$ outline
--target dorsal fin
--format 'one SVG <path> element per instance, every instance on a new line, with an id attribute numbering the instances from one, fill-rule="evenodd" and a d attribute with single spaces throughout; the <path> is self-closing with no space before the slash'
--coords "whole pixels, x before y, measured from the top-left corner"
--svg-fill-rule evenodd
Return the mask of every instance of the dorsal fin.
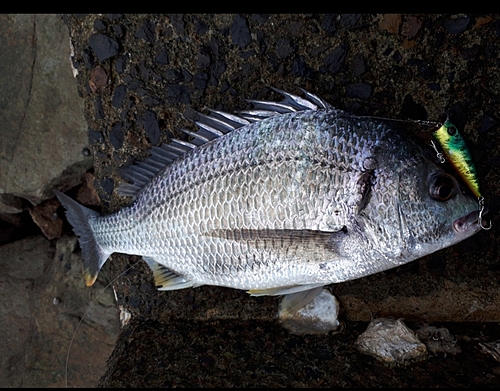
<path id="1" fill-rule="evenodd" d="M 199 118 L 195 123 L 198 128 L 196 132 L 181 129 L 182 132 L 193 138 L 190 142 L 176 139 L 172 139 L 170 144 L 164 144 L 160 146 L 151 148 L 150 155 L 144 160 L 119 170 L 125 180 L 132 183 L 123 182 L 117 189 L 120 195 L 135 197 L 142 188 L 156 175 L 167 166 L 184 153 L 222 136 L 238 128 L 278 115 L 300 111 L 324 109 L 333 109 L 333 107 L 315 95 L 301 89 L 304 94 L 305 98 L 276 89 L 271 88 L 285 97 L 279 102 L 252 100 L 247 101 L 254 105 L 254 109 L 231 114 L 211 109 L 209 115 L 198 113 Z"/>

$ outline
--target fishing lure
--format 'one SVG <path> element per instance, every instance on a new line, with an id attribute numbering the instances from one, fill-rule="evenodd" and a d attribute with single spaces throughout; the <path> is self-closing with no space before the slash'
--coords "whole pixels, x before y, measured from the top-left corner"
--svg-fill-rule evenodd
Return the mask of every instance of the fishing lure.
<path id="1" fill-rule="evenodd" d="M 464 140 L 458 131 L 457 127 L 447 118 L 445 122 L 437 130 L 433 132 L 433 138 L 437 141 L 443 152 L 441 154 L 432 140 L 431 142 L 432 146 L 436 152 L 439 160 L 443 163 L 448 160 L 470 189 L 474 195 L 478 198 L 479 208 L 479 215 L 478 219 L 482 228 L 487 230 L 491 228 L 491 224 L 488 228 L 482 225 L 482 215 L 484 211 L 484 198 L 481 193 L 476 169 L 469 150 Z"/>

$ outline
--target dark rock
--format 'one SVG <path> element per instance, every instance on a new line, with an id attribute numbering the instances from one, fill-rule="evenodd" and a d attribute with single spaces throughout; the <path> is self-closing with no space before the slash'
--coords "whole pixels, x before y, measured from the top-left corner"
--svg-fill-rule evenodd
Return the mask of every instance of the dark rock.
<path id="1" fill-rule="evenodd" d="M 99 61 L 103 61 L 109 58 L 113 57 L 118 54 L 119 50 L 119 46 L 117 42 L 112 38 L 106 35 L 102 34 L 93 34 L 89 39 L 89 45 L 97 57 Z"/>
<path id="2" fill-rule="evenodd" d="M 396 63 L 400 63 L 402 61 L 403 57 L 399 51 L 395 51 L 392 57 L 393 59 Z"/>
<path id="3" fill-rule="evenodd" d="M 194 76 L 194 81 L 193 81 L 195 88 L 202 90 L 206 88 L 208 81 L 208 74 L 205 72 L 197 72 Z"/>
<path id="4" fill-rule="evenodd" d="M 344 44 L 340 44 L 331 52 L 325 56 L 323 62 L 327 70 L 330 74 L 334 74 L 340 71 L 347 53 L 347 46 Z"/>
<path id="5" fill-rule="evenodd" d="M 127 89 L 125 85 L 122 84 L 116 87 L 112 102 L 112 105 L 117 108 L 121 108 L 123 103 L 123 101 L 126 96 Z"/>
<path id="6" fill-rule="evenodd" d="M 327 33 L 332 34 L 336 31 L 336 15 L 334 14 L 326 14 L 328 15 L 324 16 L 321 22 L 321 26 Z"/>
<path id="7" fill-rule="evenodd" d="M 172 104 L 177 104 L 181 103 L 190 104 L 190 99 L 189 90 L 186 86 L 174 84 L 175 85 L 168 85 L 166 91 L 167 100 Z"/>
<path id="8" fill-rule="evenodd" d="M 472 17 L 468 16 L 463 16 L 465 17 L 458 17 L 453 19 L 449 19 L 445 21 L 444 21 L 443 25 L 448 32 L 452 34 L 457 34 L 461 33 L 466 30 L 467 27 Z"/>
<path id="9" fill-rule="evenodd" d="M 276 44 L 276 52 L 278 56 L 278 58 L 283 59 L 287 58 L 292 52 L 293 54 L 294 48 L 292 42 L 287 38 L 279 38 Z"/>
<path id="10" fill-rule="evenodd" d="M 245 48 L 251 41 L 251 37 L 249 29 L 247 23 L 246 19 L 237 14 L 234 19 L 233 23 L 230 29 L 230 33 L 231 37 L 233 43 L 241 48 Z"/>
<path id="11" fill-rule="evenodd" d="M 94 30 L 98 32 L 101 32 L 105 30 L 106 28 L 106 26 L 104 22 L 100 19 L 96 19 L 94 22 Z"/>
<path id="12" fill-rule="evenodd" d="M 340 19 L 340 25 L 343 27 L 350 28 L 356 25 L 361 16 L 361 14 L 341 14 Z"/>
<path id="13" fill-rule="evenodd" d="M 108 195 L 112 194 L 112 193 L 114 189 L 114 181 L 112 178 L 108 177 L 104 178 L 102 178 L 99 182 L 101 187 Z"/>
<path id="14" fill-rule="evenodd" d="M 89 129 L 88 134 L 88 136 L 89 144 L 98 143 L 100 143 L 104 141 L 104 137 L 102 133 L 102 132 L 91 129 Z"/>
<path id="15" fill-rule="evenodd" d="M 481 133 L 486 132 L 490 130 L 498 124 L 498 122 L 489 115 L 484 113 L 481 119 L 481 124 L 480 131 Z"/>
<path id="16" fill-rule="evenodd" d="M 167 81 L 174 83 L 177 83 L 181 81 L 182 80 L 182 76 L 181 72 L 175 69 L 169 68 L 168 68 L 165 73 L 165 77 Z"/>
<path id="17" fill-rule="evenodd" d="M 346 96 L 351 98 L 355 98 L 365 100 L 371 95 L 371 87 L 369 84 L 363 83 L 355 83 L 346 86 Z"/>
<path id="18" fill-rule="evenodd" d="M 356 77 L 361 76 L 364 72 L 365 74 L 366 68 L 365 63 L 362 55 L 358 53 L 353 57 L 352 66 L 352 72 L 354 77 Z"/>
<path id="19" fill-rule="evenodd" d="M 159 145 L 161 135 L 156 113 L 152 111 L 146 111 L 144 118 L 144 127 L 148 137 L 150 141 L 153 145 Z"/>
<path id="20" fill-rule="evenodd" d="M 219 44 L 217 43 L 217 39 L 214 37 L 213 36 L 209 42 L 209 45 L 208 45 L 211 52 L 215 57 L 218 57 L 219 55 Z"/>
<path id="21" fill-rule="evenodd" d="M 292 66 L 291 70 L 292 74 L 303 77 L 308 77 L 312 74 L 312 70 L 307 64 L 303 56 L 296 56 L 292 62 Z"/>
<path id="22" fill-rule="evenodd" d="M 208 26 L 204 21 L 199 18 L 195 16 L 194 17 L 194 27 L 196 34 L 200 35 L 204 35 L 208 30 Z"/>
<path id="23" fill-rule="evenodd" d="M 111 29 L 112 29 L 112 34 L 113 32 L 114 37 L 119 38 L 123 38 L 124 34 L 124 29 L 122 25 L 113 25 Z"/>
<path id="24" fill-rule="evenodd" d="M 104 119 L 104 110 L 101 97 L 99 96 L 97 96 L 94 101 L 95 114 L 96 118 L 100 119 Z"/>
<path id="25" fill-rule="evenodd" d="M 150 43 L 154 42 L 156 33 L 156 24 L 151 21 L 147 21 L 142 24 L 142 26 L 137 29 L 134 35 L 135 38 L 141 38 Z"/>
<path id="26" fill-rule="evenodd" d="M 91 69 L 94 68 L 95 62 L 94 56 L 91 50 L 85 49 L 84 49 L 82 53 L 82 57 L 85 65 L 87 69 Z"/>
<path id="27" fill-rule="evenodd" d="M 111 143 L 115 149 L 119 149 L 122 147 L 124 140 L 124 135 L 122 129 L 122 123 L 116 123 L 112 128 L 109 133 L 109 139 Z"/>
<path id="28" fill-rule="evenodd" d="M 123 14 L 105 14 L 105 16 L 108 20 L 113 21 L 118 20 L 122 18 Z"/>
<path id="29" fill-rule="evenodd" d="M 167 65 L 168 63 L 168 56 L 165 50 L 162 50 L 155 58 L 155 62 L 162 65 Z"/>
<path id="30" fill-rule="evenodd" d="M 115 63 L 115 67 L 116 71 L 120 74 L 124 72 L 128 58 L 128 55 L 121 55 L 116 59 Z"/>
<path id="31" fill-rule="evenodd" d="M 184 26 L 183 15 L 181 14 L 173 14 L 169 16 L 173 27 L 177 35 L 182 36 L 184 35 Z"/>
<path id="32" fill-rule="evenodd" d="M 149 96 L 145 96 L 140 100 L 149 108 L 157 106 L 161 103 L 161 100 L 158 99 L 150 96 L 148 95 Z"/>
<path id="33" fill-rule="evenodd" d="M 183 68 L 181 72 L 183 79 L 183 81 L 187 83 L 191 82 L 193 78 L 193 76 L 188 70 L 184 69 Z"/>
<path id="34" fill-rule="evenodd" d="M 198 54 L 198 55 L 196 63 L 196 68 L 200 69 L 204 68 L 208 68 L 210 65 L 210 57 L 209 55 L 202 52 Z"/>
<path id="35" fill-rule="evenodd" d="M 212 85 L 217 85 L 221 77 L 225 72 L 227 68 L 225 63 L 221 62 L 216 62 L 215 65 L 210 68 L 211 82 Z"/>

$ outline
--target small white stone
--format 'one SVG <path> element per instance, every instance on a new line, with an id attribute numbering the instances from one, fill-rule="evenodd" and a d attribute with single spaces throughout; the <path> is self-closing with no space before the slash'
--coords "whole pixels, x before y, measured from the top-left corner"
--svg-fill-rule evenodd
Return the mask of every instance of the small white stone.
<path id="1" fill-rule="evenodd" d="M 338 319 L 339 305 L 335 297 L 327 289 L 322 289 L 320 293 L 306 305 L 300 308 L 296 312 L 291 312 L 284 310 L 282 305 L 280 305 L 279 318 L 284 327 L 294 334 L 323 334 L 336 329 L 339 325 Z"/>
<path id="2" fill-rule="evenodd" d="M 123 328 L 126 324 L 127 325 L 131 318 L 131 313 L 126 309 L 122 306 L 119 306 L 120 313 L 119 317 L 120 319 L 121 325 Z"/>

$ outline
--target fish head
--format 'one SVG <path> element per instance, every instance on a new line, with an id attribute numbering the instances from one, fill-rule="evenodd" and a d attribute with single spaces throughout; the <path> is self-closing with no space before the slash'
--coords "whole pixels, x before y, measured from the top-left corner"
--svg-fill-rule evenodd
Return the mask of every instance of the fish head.
<path id="1" fill-rule="evenodd" d="M 411 173 L 407 171 L 401 174 L 407 179 L 399 181 L 398 205 L 400 238 L 404 244 L 404 258 L 408 261 L 427 255 L 460 242 L 472 236 L 481 229 L 478 199 L 469 194 L 467 188 L 459 182 L 454 172 L 446 171 L 441 167 L 428 159 L 422 159 L 417 166 L 410 167 Z"/>

